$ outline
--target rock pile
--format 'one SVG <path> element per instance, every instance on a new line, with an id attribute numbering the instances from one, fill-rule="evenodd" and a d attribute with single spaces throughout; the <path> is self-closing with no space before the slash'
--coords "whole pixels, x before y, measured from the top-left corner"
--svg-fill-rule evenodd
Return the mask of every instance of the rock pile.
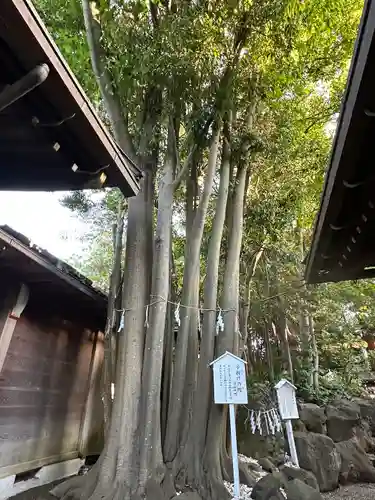
<path id="1" fill-rule="evenodd" d="M 333 491 L 340 485 L 355 482 L 375 483 L 375 455 L 375 437 L 375 404 L 373 400 L 357 399 L 353 401 L 338 400 L 323 408 L 309 403 L 300 405 L 300 420 L 295 423 L 295 441 L 301 469 L 282 463 L 279 452 L 277 455 L 259 458 L 257 468 L 261 467 L 263 472 L 251 491 L 251 497 L 255 500 L 281 500 L 286 498 L 290 500 L 322 500 L 321 492 Z M 245 495 L 246 500 L 250 494 L 248 489 Z"/>
<path id="2" fill-rule="evenodd" d="M 314 473 L 318 482 L 320 491 L 330 491 L 347 482 L 375 482 L 375 469 L 370 457 L 367 453 L 373 451 L 375 446 L 375 441 L 372 435 L 372 429 L 375 429 L 375 406 L 373 401 L 358 399 L 354 401 L 338 400 L 329 405 L 324 409 L 312 404 L 300 404 L 300 418 L 301 422 L 298 427 L 304 426 L 304 430 L 295 433 L 296 445 L 301 467 Z"/>

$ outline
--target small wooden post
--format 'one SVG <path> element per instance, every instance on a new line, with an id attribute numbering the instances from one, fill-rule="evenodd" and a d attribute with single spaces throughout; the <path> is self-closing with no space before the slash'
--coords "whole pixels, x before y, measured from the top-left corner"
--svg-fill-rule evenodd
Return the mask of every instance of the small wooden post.
<path id="1" fill-rule="evenodd" d="M 28 287 L 24 284 L 22 284 L 18 293 L 16 299 L 13 303 L 7 315 L 4 325 L 0 334 L 0 372 L 2 370 L 13 334 L 18 320 L 22 314 L 27 304 L 29 296 L 29 291 Z"/>
<path id="2" fill-rule="evenodd" d="M 296 388 L 292 383 L 285 379 L 281 379 L 275 387 L 277 394 L 280 415 L 282 420 L 285 421 L 287 436 L 292 462 L 299 468 L 299 462 L 297 453 L 295 443 L 291 420 L 300 418 L 299 417 L 295 393 Z"/>
<path id="3" fill-rule="evenodd" d="M 82 456 L 86 456 L 88 453 L 88 446 L 92 422 L 94 415 L 93 416 L 95 393 L 95 384 L 100 366 L 101 359 L 98 339 L 101 334 L 100 332 L 94 332 L 92 348 L 87 384 L 86 398 L 81 420 L 79 436 L 79 450 Z"/>

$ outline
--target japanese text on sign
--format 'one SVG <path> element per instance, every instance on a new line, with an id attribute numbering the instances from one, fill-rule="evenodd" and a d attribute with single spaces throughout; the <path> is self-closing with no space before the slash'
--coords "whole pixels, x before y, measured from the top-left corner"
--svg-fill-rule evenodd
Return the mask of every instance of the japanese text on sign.
<path id="1" fill-rule="evenodd" d="M 219 360 L 213 367 L 214 385 L 214 401 L 218 404 L 247 404 L 247 398 L 246 375 L 244 363 L 240 360 L 233 357 L 225 357 Z"/>

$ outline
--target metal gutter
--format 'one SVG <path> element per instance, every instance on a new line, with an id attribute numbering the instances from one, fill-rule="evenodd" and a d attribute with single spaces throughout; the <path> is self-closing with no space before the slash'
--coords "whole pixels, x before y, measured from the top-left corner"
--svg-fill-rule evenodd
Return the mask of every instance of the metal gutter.
<path id="1" fill-rule="evenodd" d="M 42 64 L 37 66 L 23 77 L 19 80 L 11 85 L 7 86 L 0 94 L 0 112 L 2 111 L 41 84 L 45 81 L 48 76 L 49 72 L 49 68 L 47 64 Z"/>

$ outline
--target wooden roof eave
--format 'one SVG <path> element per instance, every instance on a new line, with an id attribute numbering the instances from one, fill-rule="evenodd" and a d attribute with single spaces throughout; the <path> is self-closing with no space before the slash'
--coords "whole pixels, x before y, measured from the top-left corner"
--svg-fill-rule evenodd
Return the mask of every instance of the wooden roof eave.
<path id="1" fill-rule="evenodd" d="M 12 49 L 28 71 L 38 64 L 47 63 L 50 70 L 50 75 L 40 88 L 61 112 L 63 117 L 66 108 L 73 109 L 76 116 L 80 121 L 74 124 L 75 120 L 71 120 L 65 125 L 74 128 L 74 134 L 83 143 L 89 145 L 94 139 L 109 163 L 108 175 L 122 191 L 126 197 L 137 194 L 139 187 L 135 172 L 139 170 L 117 145 L 95 112 L 92 105 L 50 36 L 33 6 L 29 0 L 4 0 L 0 8 L 0 19 L 10 27 L 8 34 Z"/>
<path id="2" fill-rule="evenodd" d="M 375 42 L 375 0 L 366 0 L 360 23 L 359 30 L 349 71 L 346 88 L 342 103 L 338 122 L 333 143 L 329 164 L 321 197 L 320 206 L 315 222 L 311 246 L 306 262 L 305 278 L 308 283 L 315 283 L 327 281 L 336 281 L 344 278 L 325 275 L 319 275 L 319 264 L 321 260 L 319 256 L 322 250 L 324 234 L 330 222 L 334 221 L 340 209 L 342 198 L 343 186 L 338 186 L 337 178 L 340 171 L 346 168 L 346 175 L 349 169 L 355 169 L 356 165 L 352 164 L 343 165 L 342 158 L 343 150 L 348 137 L 356 132 L 352 122 L 360 96 L 362 80 L 366 65 L 371 64 L 368 59 L 369 53 Z"/>

